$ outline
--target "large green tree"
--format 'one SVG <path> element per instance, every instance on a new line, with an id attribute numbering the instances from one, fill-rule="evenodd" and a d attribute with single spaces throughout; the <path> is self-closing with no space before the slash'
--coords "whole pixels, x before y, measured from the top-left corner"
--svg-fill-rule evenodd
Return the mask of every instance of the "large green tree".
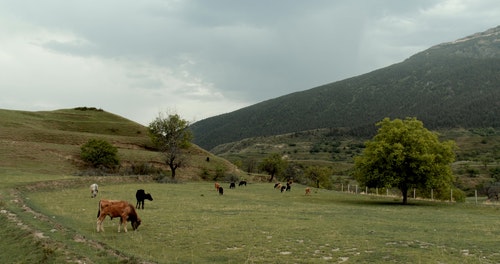
<path id="1" fill-rule="evenodd" d="M 164 114 L 160 113 L 156 119 L 149 124 L 148 131 L 153 143 L 164 156 L 166 164 L 171 168 L 171 177 L 175 179 L 176 173 L 176 169 L 182 166 L 185 161 L 185 157 L 183 150 L 188 149 L 191 144 L 192 137 L 192 132 L 188 129 L 189 125 L 189 122 L 183 119 L 177 114 L 169 114 L 166 118 Z"/>
<path id="2" fill-rule="evenodd" d="M 355 177 L 359 184 L 372 188 L 379 187 L 398 187 L 403 197 L 403 204 L 407 204 L 408 190 L 415 188 L 446 188 L 451 186 L 453 179 L 451 164 L 455 159 L 454 149 L 456 144 L 452 141 L 439 142 L 438 135 L 424 128 L 423 123 L 415 118 L 397 119 L 392 120 L 385 118 L 377 124 L 378 132 L 373 139 L 366 142 L 366 147 L 361 156 L 355 157 Z"/>
<path id="3" fill-rule="evenodd" d="M 265 157 L 259 166 L 260 169 L 266 172 L 270 175 L 269 182 L 272 182 L 275 176 L 285 170 L 287 166 L 287 161 L 283 159 L 279 153 L 272 153 Z"/>

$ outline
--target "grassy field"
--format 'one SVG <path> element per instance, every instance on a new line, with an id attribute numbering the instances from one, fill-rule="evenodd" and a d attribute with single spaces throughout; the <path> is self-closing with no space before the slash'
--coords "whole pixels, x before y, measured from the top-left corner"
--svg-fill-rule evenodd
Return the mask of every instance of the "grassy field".
<path id="1" fill-rule="evenodd" d="M 76 176 L 84 167 L 79 157 L 79 147 L 90 139 L 99 138 L 107 140 L 118 147 L 118 154 L 123 167 L 144 163 L 162 164 L 161 156 L 150 150 L 146 130 L 140 125 L 106 112 L 69 109 L 46 112 L 0 110 L 0 250 L 0 263 L 500 263 L 500 251 L 497 247 L 500 205 L 478 203 L 471 198 L 465 203 L 453 203 L 411 200 L 408 206 L 400 206 L 401 198 L 370 195 L 357 195 L 325 190 L 314 190 L 311 196 L 304 196 L 304 186 L 294 184 L 291 192 L 281 193 L 272 189 L 271 183 L 262 183 L 262 175 L 245 175 L 225 160 L 195 146 L 190 149 L 188 167 L 179 169 L 178 178 L 179 184 L 155 184 L 150 176 Z M 99 198 L 122 199 L 135 203 L 135 191 L 141 187 L 154 196 L 154 202 L 146 201 L 146 209 L 138 211 L 143 223 L 136 232 L 117 233 L 118 219 L 104 221 L 105 233 L 95 232 L 98 199 L 91 199 L 88 186 L 96 181 L 100 186 Z M 488 156 L 497 156 L 500 138 L 487 136 L 463 137 L 454 136 L 462 147 L 458 155 L 468 160 L 457 165 L 460 179 L 467 186 L 475 186 L 480 182 L 489 180 L 488 169 L 496 165 Z M 216 193 L 211 181 L 222 167 L 226 175 L 248 178 L 250 184 L 245 188 L 229 189 L 227 183 L 222 184 L 226 192 L 222 197 Z M 286 154 L 291 156 L 309 153 L 298 149 L 302 142 L 289 142 Z M 354 144 L 339 145 L 347 158 Z M 339 171 L 348 170 L 349 162 L 337 161 Z M 479 172 L 472 177 L 467 176 L 471 168 Z M 328 154 L 317 152 L 314 157 Z M 323 162 L 315 159 L 307 162 Z M 209 181 L 201 182 L 202 176 Z M 324 149 L 327 145 L 317 145 Z"/>
<path id="2" fill-rule="evenodd" d="M 68 250 L 87 254 L 96 263 L 108 261 L 105 249 L 111 249 L 128 258 L 127 262 L 179 263 L 398 263 L 500 263 L 500 254 L 497 243 L 500 229 L 499 207 L 468 203 L 460 204 L 423 201 L 413 201 L 407 206 L 400 205 L 400 198 L 390 198 L 379 196 L 356 195 L 324 190 L 314 190 L 311 196 L 304 196 L 304 186 L 294 185 L 291 192 L 281 193 L 274 190 L 272 184 L 258 183 L 230 190 L 224 183 L 225 191 L 223 196 L 217 195 L 211 182 L 198 183 L 172 184 L 137 183 L 101 185 L 99 198 L 122 199 L 135 203 L 135 189 L 142 188 L 153 195 L 154 201 L 146 201 L 145 209 L 137 212 L 144 222 L 136 232 L 117 233 L 118 220 L 105 219 L 105 233 L 96 233 L 95 228 L 98 200 L 90 198 L 87 186 L 24 193 L 25 199 L 30 207 L 48 217 L 50 222 L 41 228 L 43 235 L 63 242 Z M 92 247 L 87 244 L 103 247 L 92 252 Z M 63 226 L 64 232 L 58 230 L 57 225 Z"/>

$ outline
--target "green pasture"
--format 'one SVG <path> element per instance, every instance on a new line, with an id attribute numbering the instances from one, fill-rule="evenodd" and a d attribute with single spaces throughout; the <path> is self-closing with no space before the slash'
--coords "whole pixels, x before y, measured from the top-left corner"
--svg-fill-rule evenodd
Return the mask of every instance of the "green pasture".
<path id="1" fill-rule="evenodd" d="M 400 199 L 371 195 L 358 195 L 314 189 L 311 196 L 304 196 L 304 186 L 294 185 L 291 192 L 280 193 L 269 183 L 259 183 L 233 189 L 223 183 L 224 195 L 218 195 L 210 182 L 179 184 L 131 183 L 123 184 L 101 184 L 98 198 L 127 200 L 135 204 L 135 191 L 141 187 L 152 194 L 154 201 L 146 201 L 145 210 L 137 211 L 143 222 L 137 231 L 133 231 L 128 223 L 129 233 L 117 233 L 118 220 L 107 218 L 104 223 L 105 233 L 96 233 L 96 220 L 98 199 L 91 199 L 87 186 L 25 193 L 25 198 L 30 207 L 75 233 L 67 236 L 45 229 L 44 235 L 61 240 L 68 239 L 67 247 L 75 244 L 75 237 L 84 238 L 137 259 L 158 263 L 396 263 L 500 263 L 500 250 L 498 246 L 500 231 L 499 206 L 470 203 L 461 204 L 410 200 L 410 205 L 403 206 Z M 75 245 L 76 250 L 87 251 L 83 246 Z"/>

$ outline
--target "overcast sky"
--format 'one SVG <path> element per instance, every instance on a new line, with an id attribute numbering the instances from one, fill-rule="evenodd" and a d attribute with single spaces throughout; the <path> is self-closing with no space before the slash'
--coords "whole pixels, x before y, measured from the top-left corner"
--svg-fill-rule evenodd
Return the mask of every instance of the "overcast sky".
<path id="1" fill-rule="evenodd" d="M 414 1 L 392 0 L 273 0 L 140 0 L 83 0 L 79 1 L 65 0 L 0 0 L 0 109 L 39 111 L 85 106 L 100 108 L 145 125 L 149 124 L 160 112 L 177 114 L 192 123 L 208 117 L 233 111 L 262 101 L 362 74 L 402 61 L 412 55 L 437 44 L 454 40 L 500 25 L 500 5 L 498 0 L 424 0 Z"/>

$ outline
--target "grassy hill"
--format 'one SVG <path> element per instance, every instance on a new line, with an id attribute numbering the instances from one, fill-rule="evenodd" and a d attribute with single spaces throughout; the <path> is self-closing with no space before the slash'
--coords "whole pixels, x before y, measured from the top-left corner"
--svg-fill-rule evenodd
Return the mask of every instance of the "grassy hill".
<path id="1" fill-rule="evenodd" d="M 80 158 L 80 146 L 91 139 L 102 139 L 107 141 L 118 148 L 118 156 L 121 162 L 122 171 L 133 165 L 151 164 L 167 171 L 159 153 L 152 151 L 146 127 L 119 116 L 94 108 L 81 107 L 81 108 L 34 112 L 6 110 L 0 110 L 0 175 L 5 175 L 23 177 L 23 175 L 40 175 L 41 180 L 47 177 L 62 177 L 70 175 L 79 175 L 87 168 Z M 203 175 L 209 178 L 214 176 L 217 170 L 222 170 L 226 173 L 238 173 L 230 163 L 211 154 L 195 145 L 189 149 L 189 160 L 187 166 L 179 169 L 179 179 L 199 179 Z M 19 178 L 8 177 L 7 181 L 19 181 Z M 206 162 L 206 157 L 210 157 L 211 162 Z"/>
<path id="2" fill-rule="evenodd" d="M 209 151 L 219 145 L 252 137 L 269 136 L 319 129 L 344 129 L 350 136 L 371 136 L 375 132 L 374 124 L 386 117 L 395 118 L 416 117 L 424 122 L 425 126 L 433 130 L 453 128 L 500 128 L 500 28 L 498 27 L 452 42 L 438 45 L 414 55 L 402 62 L 366 74 L 303 91 L 290 94 L 266 101 L 229 113 L 205 119 L 192 124 L 191 128 L 195 136 L 195 143 Z"/>

